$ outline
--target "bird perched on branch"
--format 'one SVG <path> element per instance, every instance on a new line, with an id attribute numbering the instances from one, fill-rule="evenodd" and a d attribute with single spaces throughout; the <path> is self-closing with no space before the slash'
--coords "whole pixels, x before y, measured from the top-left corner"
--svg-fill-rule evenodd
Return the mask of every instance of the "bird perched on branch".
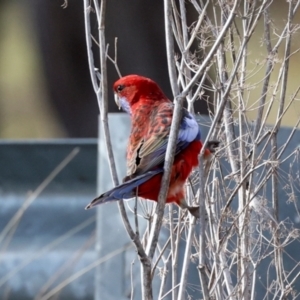
<path id="1" fill-rule="evenodd" d="M 128 113 L 131 117 L 132 126 L 127 149 L 127 175 L 124 179 L 122 184 L 101 195 L 93 200 L 85 209 L 88 209 L 105 202 L 132 198 L 136 196 L 146 199 L 157 201 L 160 190 L 166 151 L 171 125 L 173 115 L 174 105 L 164 94 L 157 84 L 150 79 L 137 75 L 129 75 L 119 79 L 115 82 L 113 87 L 115 95 L 115 100 L 118 106 Z M 167 194 L 166 203 L 170 203 L 174 202 L 184 209 L 188 209 L 194 216 L 198 217 L 199 213 L 198 207 L 192 207 L 187 204 L 185 200 L 185 183 L 191 172 L 194 167 L 198 166 L 198 156 L 202 146 L 200 128 L 193 115 L 183 108 L 182 110 L 181 121 L 176 146 L 174 162 L 172 166 L 169 189 Z M 205 150 L 205 157 L 209 157 L 218 145 L 218 142 L 210 142 Z"/>

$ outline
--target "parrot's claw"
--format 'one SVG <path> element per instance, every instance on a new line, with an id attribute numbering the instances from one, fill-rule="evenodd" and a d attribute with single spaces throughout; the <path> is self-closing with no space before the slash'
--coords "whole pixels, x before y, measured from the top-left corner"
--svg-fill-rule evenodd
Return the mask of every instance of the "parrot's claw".
<path id="1" fill-rule="evenodd" d="M 187 209 L 194 217 L 198 218 L 200 217 L 199 212 L 199 206 L 189 206 L 185 200 L 186 199 L 182 199 L 180 202 L 179 206 L 183 209 Z"/>
<path id="2" fill-rule="evenodd" d="M 206 146 L 206 150 L 207 148 L 211 153 L 215 153 L 217 148 L 219 147 L 220 141 L 212 140 L 213 141 L 208 141 Z"/>
<path id="3" fill-rule="evenodd" d="M 188 206 L 187 208 L 192 215 L 196 218 L 198 218 L 196 219 L 200 218 L 199 211 L 199 206 L 194 207 Z"/>

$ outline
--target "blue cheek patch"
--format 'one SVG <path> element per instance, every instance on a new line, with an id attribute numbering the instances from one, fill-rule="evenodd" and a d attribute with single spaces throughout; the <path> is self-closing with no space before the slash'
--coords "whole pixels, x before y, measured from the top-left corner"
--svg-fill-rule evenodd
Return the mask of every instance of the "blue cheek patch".
<path id="1" fill-rule="evenodd" d="M 131 115 L 131 109 L 129 104 L 126 98 L 124 97 L 120 97 L 119 100 L 121 106 L 123 110 L 127 113 Z"/>

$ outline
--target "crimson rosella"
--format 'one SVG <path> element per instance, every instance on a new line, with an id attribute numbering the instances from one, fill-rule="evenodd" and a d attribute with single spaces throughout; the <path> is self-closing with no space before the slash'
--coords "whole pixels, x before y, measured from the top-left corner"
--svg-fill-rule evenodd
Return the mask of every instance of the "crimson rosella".
<path id="1" fill-rule="evenodd" d="M 164 94 L 157 84 L 150 79 L 136 75 L 128 75 L 116 81 L 113 87 L 117 105 L 130 114 L 132 124 L 127 151 L 127 175 L 124 179 L 122 184 L 101 195 L 92 201 L 85 209 L 88 209 L 105 202 L 132 198 L 136 196 L 146 199 L 157 201 L 160 189 L 166 150 L 168 141 L 173 114 L 174 105 Z M 180 127 L 176 146 L 174 162 L 172 167 L 169 190 L 167 194 L 166 203 L 174 202 L 184 209 L 188 209 L 195 217 L 199 216 L 198 207 L 192 207 L 187 204 L 185 200 L 185 183 L 191 172 L 194 167 L 198 166 L 198 156 L 202 146 L 200 128 L 193 115 L 183 108 Z M 212 142 L 209 147 L 205 150 L 205 157 L 210 156 L 218 142 Z"/>

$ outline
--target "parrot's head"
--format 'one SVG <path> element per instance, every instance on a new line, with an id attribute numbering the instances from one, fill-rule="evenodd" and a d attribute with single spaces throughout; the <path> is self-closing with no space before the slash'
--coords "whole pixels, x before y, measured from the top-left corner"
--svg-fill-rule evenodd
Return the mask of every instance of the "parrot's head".
<path id="1" fill-rule="evenodd" d="M 119 108 L 124 110 L 131 115 L 132 107 L 140 101 L 144 101 L 146 100 L 151 101 L 166 100 L 167 98 L 162 91 L 158 85 L 152 80 L 148 78 L 137 75 L 130 75 L 123 77 L 118 80 L 114 83 L 113 88 L 115 96 L 115 101 Z"/>

